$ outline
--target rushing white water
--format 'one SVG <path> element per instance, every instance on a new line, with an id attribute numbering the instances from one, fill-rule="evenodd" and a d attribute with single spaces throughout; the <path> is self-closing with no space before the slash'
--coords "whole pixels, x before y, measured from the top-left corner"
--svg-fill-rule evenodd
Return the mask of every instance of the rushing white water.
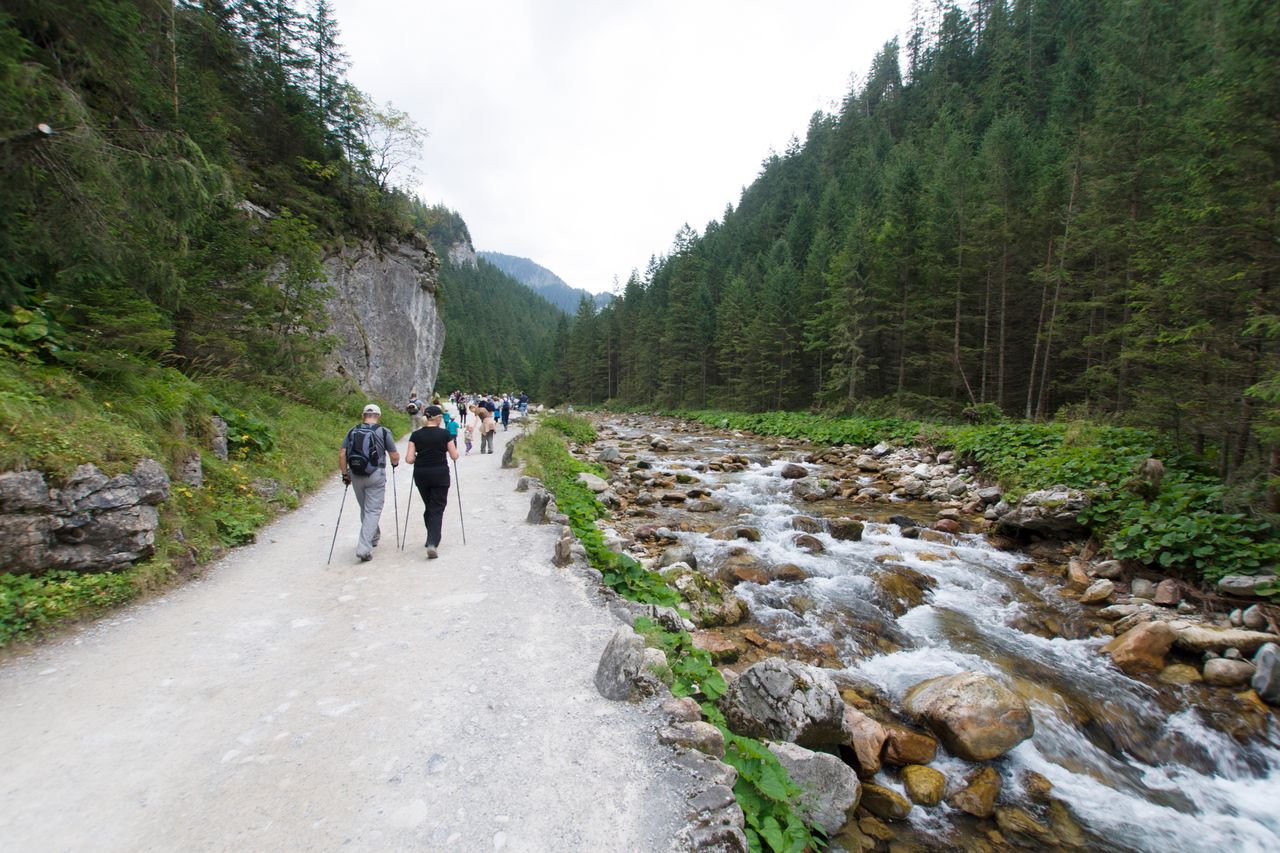
<path id="1" fill-rule="evenodd" d="M 1027 558 L 992 548 L 981 535 L 961 536 L 954 545 L 904 538 L 896 525 L 867 523 L 861 542 L 840 541 L 820 532 L 825 553 L 811 554 L 795 546 L 792 518 L 810 508 L 792 498 L 778 462 L 735 473 L 700 472 L 695 475 L 738 520 L 761 531 L 760 543 L 718 541 L 703 534 L 681 534 L 703 564 L 712 565 L 730 548 L 748 547 L 765 562 L 798 564 L 811 577 L 802 583 L 740 584 L 735 591 L 748 601 L 753 617 L 779 638 L 835 646 L 850 678 L 876 686 L 895 705 L 909 688 L 927 678 L 971 670 L 987 672 L 1013 686 L 1031 702 L 1036 734 L 995 763 L 1005 782 L 1004 799 L 1018 799 L 1026 770 L 1044 774 L 1090 836 L 1090 850 L 1280 852 L 1280 736 L 1274 728 L 1244 744 L 1210 725 L 1201 712 L 1120 673 L 1099 653 L 1100 639 L 1065 639 L 1083 635 L 1078 604 L 1057 594 L 1052 582 L 1016 569 Z M 886 556 L 932 581 L 923 603 L 895 618 L 877 596 L 876 574 L 891 570 L 874 558 Z M 950 807 L 913 808 L 910 819 L 920 831 L 945 836 Z M 692 465 L 714 453 L 754 451 L 719 438 L 695 457 L 654 460 L 657 468 Z M 954 781 L 976 766 L 941 753 L 935 765 Z M 900 650 L 877 653 L 876 642 L 888 639 Z M 901 787 L 882 773 L 881 783 Z"/>

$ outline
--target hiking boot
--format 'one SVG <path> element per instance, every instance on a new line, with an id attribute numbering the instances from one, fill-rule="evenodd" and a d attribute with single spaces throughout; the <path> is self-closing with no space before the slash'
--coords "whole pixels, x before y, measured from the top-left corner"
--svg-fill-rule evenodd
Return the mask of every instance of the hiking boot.
<path id="1" fill-rule="evenodd" d="M 428 559 L 436 559 L 438 556 L 437 550 L 435 546 L 427 545 L 427 555 Z"/>
<path id="2" fill-rule="evenodd" d="M 367 554 L 363 555 L 357 555 L 360 562 L 369 562 L 372 558 L 372 554 Z"/>

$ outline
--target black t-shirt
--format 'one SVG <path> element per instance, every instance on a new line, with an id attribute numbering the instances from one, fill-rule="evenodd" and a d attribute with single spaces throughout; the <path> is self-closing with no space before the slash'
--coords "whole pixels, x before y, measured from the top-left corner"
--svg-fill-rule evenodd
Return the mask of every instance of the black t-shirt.
<path id="1" fill-rule="evenodd" d="M 448 464 L 447 446 L 453 440 L 448 430 L 442 427 L 429 427 L 419 429 L 411 434 L 409 441 L 415 445 L 415 467 L 443 466 Z"/>

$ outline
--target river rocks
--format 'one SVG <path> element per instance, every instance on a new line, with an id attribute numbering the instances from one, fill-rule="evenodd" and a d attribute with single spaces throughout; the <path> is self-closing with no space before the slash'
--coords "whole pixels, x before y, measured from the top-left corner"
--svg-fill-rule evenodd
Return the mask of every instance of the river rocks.
<path id="1" fill-rule="evenodd" d="M 787 563 L 771 567 L 767 570 L 770 580 L 786 582 L 800 582 L 805 580 L 810 576 L 803 568 L 791 563 Z"/>
<path id="2" fill-rule="evenodd" d="M 606 698 L 618 701 L 627 701 L 652 692 L 651 676 L 644 670 L 645 648 L 643 639 L 631 628 L 624 626 L 618 628 L 603 652 L 594 679 L 598 691 Z"/>
<path id="3" fill-rule="evenodd" d="M 693 647 L 709 652 L 714 663 L 731 663 L 739 657 L 740 649 L 732 640 L 712 631 L 701 630 L 692 632 L 691 636 Z"/>
<path id="4" fill-rule="evenodd" d="M 1280 706 L 1280 647 L 1273 643 L 1268 643 L 1260 648 L 1253 661 L 1256 671 L 1252 679 L 1252 687 L 1263 701 L 1274 706 Z"/>
<path id="5" fill-rule="evenodd" d="M 733 681 L 718 703 L 730 729 L 746 736 L 765 739 L 790 741 L 808 746 L 835 745 L 844 742 L 844 703 L 835 685 L 825 672 L 794 662 L 774 657 L 754 664 Z"/>
<path id="6" fill-rule="evenodd" d="M 1244 610 L 1241 615 L 1241 619 L 1243 626 L 1252 630 L 1264 630 L 1268 625 L 1266 617 L 1258 605 L 1252 605 Z"/>
<path id="7" fill-rule="evenodd" d="M 139 460 L 131 473 L 108 477 L 90 463 L 76 468 L 61 489 L 48 487 L 43 474 L 36 471 L 0 473 L 0 572 L 41 572 L 55 568 L 86 572 L 113 570 L 154 553 L 159 514 L 155 506 L 168 498 L 170 485 L 168 474 L 154 459 Z"/>
<path id="8" fill-rule="evenodd" d="M 785 479 L 790 479 L 795 480 L 807 477 L 809 473 L 807 469 L 800 465 L 795 463 L 785 463 L 780 471 L 780 476 Z"/>
<path id="9" fill-rule="evenodd" d="M 1239 628 L 1217 628 L 1205 625 L 1190 625 L 1177 630 L 1176 645 L 1180 648 L 1190 652 L 1199 653 L 1210 651 L 1221 654 L 1230 648 L 1236 648 L 1247 654 L 1252 654 L 1267 642 L 1280 642 L 1280 637 L 1274 634 Z"/>
<path id="10" fill-rule="evenodd" d="M 1177 581 L 1173 579 L 1168 578 L 1159 582 L 1156 586 L 1155 593 L 1153 598 L 1156 605 L 1168 607 L 1176 606 L 1181 598 L 1181 589 Z"/>
<path id="11" fill-rule="evenodd" d="M 1082 604 L 1089 604 L 1103 602 L 1107 601 L 1113 593 L 1116 585 L 1110 580 L 1105 579 L 1100 579 L 1090 584 L 1079 599 Z"/>
<path id="12" fill-rule="evenodd" d="M 936 805 L 942 801 L 945 793 L 946 777 L 940 772 L 931 768 L 920 765 L 911 765 L 903 768 L 902 778 L 908 797 L 915 803 L 928 806 Z"/>
<path id="13" fill-rule="evenodd" d="M 874 575 L 872 580 L 876 588 L 878 601 L 895 616 L 900 616 L 910 609 L 923 603 L 925 590 L 910 579 L 905 573 L 887 568 Z"/>
<path id="14" fill-rule="evenodd" d="M 1182 686 L 1203 681 L 1204 679 L 1200 672 L 1196 667 L 1186 664 L 1172 664 L 1163 668 L 1158 675 L 1158 680 L 1164 683 L 1178 686 Z"/>
<path id="15" fill-rule="evenodd" d="M 608 489 L 608 483 L 602 478 L 588 472 L 581 472 L 576 476 L 577 481 L 583 484 L 594 493 L 598 494 L 603 492 Z"/>
<path id="16" fill-rule="evenodd" d="M 718 728 L 709 723 L 701 721 L 691 721 L 687 722 L 673 722 L 658 731 L 659 742 L 682 748 L 695 750 L 718 759 L 723 758 L 725 751 L 724 737 Z"/>
<path id="17" fill-rule="evenodd" d="M 976 671 L 926 680 L 910 689 L 904 697 L 903 704 L 909 713 L 926 721 L 953 754 L 970 761 L 981 761 L 998 757 L 1032 735 L 1034 730 L 1030 709 L 1022 698 L 989 676 Z"/>
<path id="18" fill-rule="evenodd" d="M 812 823 L 829 835 L 833 835 L 843 827 L 859 803 L 861 792 L 861 784 L 856 774 L 837 757 L 825 753 L 815 752 L 792 743 L 769 743 L 768 747 L 785 769 L 790 777 L 801 789 L 800 804 Z"/>
<path id="19" fill-rule="evenodd" d="M 1231 688 L 1242 686 L 1250 682 L 1255 673 L 1255 666 L 1250 662 L 1239 660 L 1233 660 L 1223 657 L 1208 660 L 1204 665 L 1204 681 L 1215 686 Z"/>
<path id="20" fill-rule="evenodd" d="M 1241 597 L 1256 597 L 1260 596 L 1259 590 L 1275 583 L 1277 579 L 1276 575 L 1252 575 L 1234 574 L 1225 576 L 1218 581 L 1216 586 L 1219 592 L 1226 595 Z"/>
<path id="21" fill-rule="evenodd" d="M 1073 559 L 1068 560 L 1067 573 L 1067 580 L 1070 585 L 1078 587 L 1088 587 L 1092 582 L 1092 577 L 1088 574 L 1087 565 L 1083 560 Z"/>
<path id="22" fill-rule="evenodd" d="M 897 821 L 904 820 L 911 811 L 912 803 L 907 798 L 893 790 L 879 785 L 868 783 L 863 786 L 861 805 L 874 816 L 889 821 Z"/>
<path id="23" fill-rule="evenodd" d="M 665 548 L 655 565 L 655 569 L 659 570 L 679 563 L 683 563 L 696 570 L 698 566 L 696 555 L 690 546 L 677 545 Z"/>
<path id="24" fill-rule="evenodd" d="M 881 764 L 881 753 L 887 738 L 887 732 L 879 722 L 853 708 L 846 707 L 844 714 L 844 724 L 848 737 L 846 743 L 851 749 L 859 773 L 867 779 L 873 776 L 879 771 Z"/>
<path id="25" fill-rule="evenodd" d="M 1005 527 L 1045 534 L 1079 534 L 1086 530 L 1077 518 L 1089 506 L 1089 497 L 1082 491 L 1062 486 L 1056 486 L 1050 489 L 1035 491 L 1024 496 L 1020 502 L 999 518 L 999 523 Z"/>
<path id="26" fill-rule="evenodd" d="M 762 537 L 758 528 L 743 525 L 720 528 L 710 534 L 710 538 L 722 541 L 731 541 L 737 539 L 753 542 L 760 542 Z"/>
<path id="27" fill-rule="evenodd" d="M 712 500 L 706 499 L 696 499 L 688 501 L 685 505 L 685 509 L 689 512 L 698 513 L 707 513 L 719 511 L 722 508 L 721 505 Z"/>
<path id="28" fill-rule="evenodd" d="M 1095 574 L 1099 577 L 1114 581 L 1120 580 L 1124 574 L 1123 564 L 1117 560 L 1107 560 L 1099 563 L 1094 567 Z"/>
<path id="29" fill-rule="evenodd" d="M 976 771 L 967 778 L 964 787 L 950 796 L 947 801 L 953 807 L 979 818 L 987 818 L 992 816 L 995 802 L 1002 788 L 1002 778 L 991 766 L 984 766 Z"/>
<path id="30" fill-rule="evenodd" d="M 963 529 L 961 525 L 957 520 L 948 518 L 941 518 L 932 525 L 933 530 L 941 533 L 953 535 L 962 533 Z"/>
<path id="31" fill-rule="evenodd" d="M 1140 578 L 1133 580 L 1130 586 L 1131 596 L 1139 598 L 1154 599 L 1156 592 L 1157 584 L 1149 580 Z"/>
<path id="32" fill-rule="evenodd" d="M 693 722 L 701 720 L 701 709 L 696 700 L 690 697 L 670 698 L 661 703 L 660 710 L 669 722 Z"/>
<path id="33" fill-rule="evenodd" d="M 689 799 L 688 825 L 681 833 L 681 848 L 697 853 L 748 853 L 749 848 L 743 829 L 745 818 L 729 784 L 710 785 Z M 706 762 L 719 763 L 707 757 Z M 686 753 L 686 755 L 700 755 L 697 753 Z"/>
<path id="34" fill-rule="evenodd" d="M 1120 635 L 1103 647 L 1103 652 L 1110 655 L 1116 667 L 1130 675 L 1145 671 L 1155 672 L 1163 669 L 1165 657 L 1176 638 L 1176 633 L 1167 623 L 1160 621 L 1150 621 L 1139 624 Z"/>
<path id="35" fill-rule="evenodd" d="M 996 823 L 1002 834 L 1016 845 L 1036 849 L 1046 849 L 1059 845 L 1059 839 L 1049 827 L 1037 820 L 1024 810 L 1016 807 L 1000 807 L 995 810 Z"/>
<path id="36" fill-rule="evenodd" d="M 742 621 L 748 614 L 748 607 L 742 599 L 726 590 L 720 580 L 702 574 L 685 563 L 675 563 L 660 570 L 663 577 L 678 592 L 687 604 L 694 623 L 701 627 L 710 627 L 732 625 Z"/>
<path id="37" fill-rule="evenodd" d="M 824 553 L 825 547 L 821 541 L 814 536 L 809 534 L 797 534 L 792 541 L 797 547 L 811 554 Z"/>
<path id="38" fill-rule="evenodd" d="M 908 766 L 916 764 L 927 764 L 935 760 L 937 749 L 937 742 L 934 738 L 900 726 L 890 724 L 883 727 L 886 736 L 882 754 L 883 761 L 898 766 Z"/>
<path id="39" fill-rule="evenodd" d="M 596 461 L 600 463 L 621 463 L 623 460 L 623 456 L 617 447 L 613 446 L 606 446 L 600 450 L 596 457 Z"/>
<path id="40" fill-rule="evenodd" d="M 860 541 L 865 527 L 862 522 L 845 517 L 840 517 L 829 520 L 829 532 L 834 539 L 844 541 Z"/>
<path id="41" fill-rule="evenodd" d="M 818 520 L 807 516 L 797 515 L 792 518 L 792 528 L 798 531 L 811 534 L 821 533 L 823 529 L 822 523 Z"/>

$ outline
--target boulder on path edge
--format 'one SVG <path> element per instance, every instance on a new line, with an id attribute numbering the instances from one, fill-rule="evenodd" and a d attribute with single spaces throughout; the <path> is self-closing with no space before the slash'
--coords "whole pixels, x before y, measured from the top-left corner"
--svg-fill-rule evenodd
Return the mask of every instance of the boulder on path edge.
<path id="1" fill-rule="evenodd" d="M 845 741 L 844 718 L 845 705 L 833 681 L 825 672 L 797 662 L 771 657 L 752 665 L 735 680 L 718 702 L 730 729 L 740 734 L 761 739 L 792 742 L 808 746 L 837 745 Z"/>
<path id="2" fill-rule="evenodd" d="M 826 753 L 815 752 L 792 743 L 769 743 L 768 748 L 778 759 L 790 777 L 801 789 L 800 803 L 811 823 L 819 827 L 829 836 L 834 835 L 845 825 L 858 805 L 861 795 L 861 783 L 852 769 L 837 757 Z"/>

